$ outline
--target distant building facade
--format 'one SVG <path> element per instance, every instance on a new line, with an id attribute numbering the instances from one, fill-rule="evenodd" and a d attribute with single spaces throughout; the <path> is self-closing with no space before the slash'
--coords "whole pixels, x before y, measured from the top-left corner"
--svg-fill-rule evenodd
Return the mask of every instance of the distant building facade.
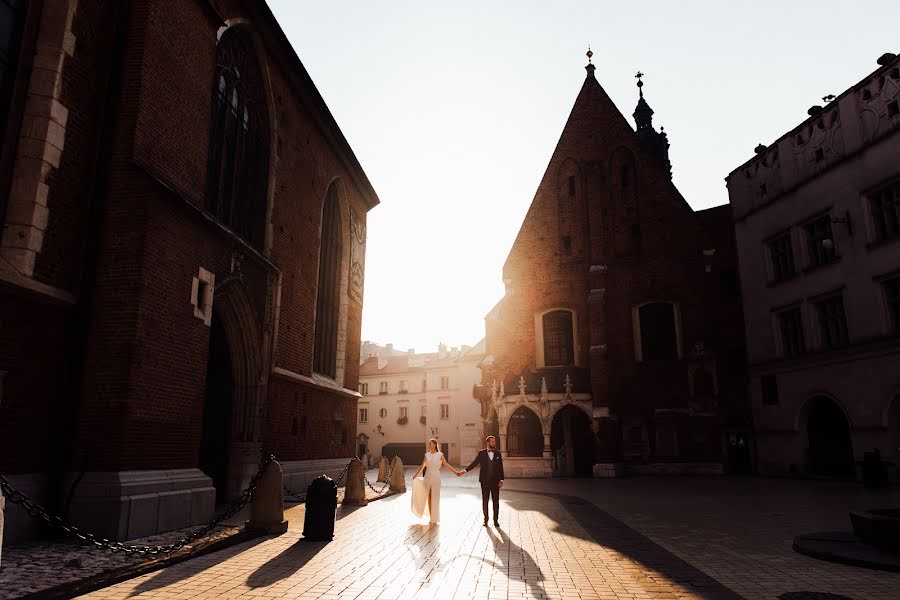
<path id="1" fill-rule="evenodd" d="M 506 294 L 486 317 L 485 385 L 477 390 L 486 429 L 499 436 L 508 477 L 613 476 L 630 472 L 712 473 L 749 469 L 750 420 L 745 401 L 743 334 L 729 206 L 694 212 L 672 184 L 666 133 L 652 126 L 652 110 L 640 92 L 633 130 L 596 80 L 594 65 L 588 64 L 586 78 L 503 269 Z"/>
<path id="2" fill-rule="evenodd" d="M 372 341 L 364 340 L 361 344 L 359 361 L 361 365 L 367 358 L 375 356 L 385 357 L 396 356 L 400 356 L 410 354 L 415 354 L 414 349 L 403 351 L 395 349 L 392 343 L 381 345 Z"/>
<path id="3" fill-rule="evenodd" d="M 802 474 L 851 477 L 863 453 L 877 448 L 885 459 L 900 462 L 900 180 L 900 59 L 891 54 L 879 58 L 879 68 L 826 104 L 809 109 L 810 117 L 767 147 L 760 145 L 755 157 L 733 171 L 727 179 L 738 249 L 750 372 L 750 395 L 757 439 L 759 472 L 775 474 Z"/>
<path id="4" fill-rule="evenodd" d="M 429 438 L 437 438 L 447 459 L 454 464 L 462 464 L 472 460 L 484 443 L 480 403 L 473 398 L 473 388 L 482 381 L 480 363 L 484 357 L 484 340 L 474 346 L 448 349 L 442 344 L 437 353 L 416 354 L 388 357 L 370 356 L 360 367 L 360 397 L 357 419 L 357 454 L 368 452 L 371 457 L 400 455 L 405 464 L 420 464 Z"/>
<path id="5" fill-rule="evenodd" d="M 0 3 L 0 105 L 5 116 L 0 123 L 0 472 L 39 503 L 102 536 L 124 540 L 209 521 L 217 504 L 235 498 L 258 468 L 261 451 L 274 452 L 285 468 L 286 482 L 300 490 L 308 473 L 339 472 L 354 452 L 367 213 L 379 200 L 328 108 L 265 2 L 234 0 L 130 0 L 118 2 L 34 1 Z M 19 507 L 7 505 L 5 542 L 36 536 L 40 524 Z"/>

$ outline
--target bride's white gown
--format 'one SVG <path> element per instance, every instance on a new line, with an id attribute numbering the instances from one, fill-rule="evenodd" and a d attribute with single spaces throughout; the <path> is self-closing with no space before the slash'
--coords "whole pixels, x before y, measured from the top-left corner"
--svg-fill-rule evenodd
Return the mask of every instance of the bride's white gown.
<path id="1" fill-rule="evenodd" d="M 428 452 L 425 454 L 426 470 L 425 478 L 419 477 L 415 478 L 412 485 L 411 511 L 417 517 L 422 519 L 428 508 L 428 495 L 431 494 L 431 511 L 429 518 L 431 523 L 440 523 L 440 500 L 441 482 L 440 475 L 442 452 Z"/>

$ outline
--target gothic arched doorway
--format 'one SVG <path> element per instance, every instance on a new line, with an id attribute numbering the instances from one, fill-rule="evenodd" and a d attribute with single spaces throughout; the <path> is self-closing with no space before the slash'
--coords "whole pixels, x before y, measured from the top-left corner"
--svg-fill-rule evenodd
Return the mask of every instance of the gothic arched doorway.
<path id="1" fill-rule="evenodd" d="M 206 389 L 203 412 L 203 425 L 200 452 L 200 469 L 213 480 L 217 501 L 220 502 L 227 498 L 228 469 L 232 436 L 232 421 L 234 386 L 234 378 L 228 338 L 220 318 L 214 311 L 211 323 L 206 379 Z"/>
<path id="2" fill-rule="evenodd" d="M 841 408 L 830 398 L 818 395 L 810 400 L 807 419 L 808 447 L 808 459 L 809 471 L 813 474 L 835 476 L 852 476 L 855 471 L 849 422 Z"/>
<path id="3" fill-rule="evenodd" d="M 583 477 L 592 477 L 593 453 L 594 446 L 590 420 L 584 412 L 576 407 L 570 405 L 562 407 L 554 416 L 551 427 L 551 447 L 554 458 L 554 475 L 568 477 L 576 476 Z"/>
<path id="4" fill-rule="evenodd" d="M 540 421 L 535 413 L 524 406 L 520 406 L 511 416 L 507 428 L 507 455 L 511 457 L 541 457 L 543 453 L 543 433 Z"/>

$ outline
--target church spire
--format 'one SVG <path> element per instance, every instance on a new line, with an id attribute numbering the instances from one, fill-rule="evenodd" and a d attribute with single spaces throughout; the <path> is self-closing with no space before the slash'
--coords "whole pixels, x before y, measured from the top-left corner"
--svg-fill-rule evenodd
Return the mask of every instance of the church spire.
<path id="1" fill-rule="evenodd" d="M 645 75 L 639 71 L 634 77 L 638 79 L 637 86 L 639 90 L 639 98 L 636 109 L 633 114 L 639 134 L 642 130 L 652 129 L 652 116 L 654 112 L 644 98 L 642 88 L 644 84 L 641 78 Z"/>
<path id="2" fill-rule="evenodd" d="M 636 108 L 633 114 L 637 129 L 637 133 L 642 145 L 659 159 L 671 179 L 671 165 L 668 155 L 669 144 L 666 133 L 661 129 L 659 133 L 653 128 L 652 119 L 654 112 L 645 99 L 642 90 L 644 83 L 641 78 L 645 75 L 639 70 L 635 76 L 638 80 L 639 98 Z"/>

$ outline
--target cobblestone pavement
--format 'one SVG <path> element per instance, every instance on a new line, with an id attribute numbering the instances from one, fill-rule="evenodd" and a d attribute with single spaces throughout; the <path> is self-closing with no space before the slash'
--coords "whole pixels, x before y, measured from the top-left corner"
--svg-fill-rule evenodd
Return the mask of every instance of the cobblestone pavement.
<path id="1" fill-rule="evenodd" d="M 82 545 L 72 538 L 63 540 L 31 542 L 3 548 L 2 565 L 0 569 L 0 600 L 12 599 L 58 586 L 84 580 L 94 576 L 140 565 L 157 557 L 112 552 Z M 199 546 L 204 546 L 236 534 L 249 517 L 249 506 L 199 541 L 184 548 L 188 551 Z M 192 527 L 129 541 L 135 545 L 164 545 L 174 543 L 202 527 Z M 374 482 L 377 473 L 373 472 L 369 478 L 376 490 L 390 493 L 384 484 Z M 373 490 L 366 488 L 366 495 L 369 500 L 379 497 Z M 287 506 L 297 505 L 296 500 L 286 497 Z M 339 500 L 343 498 L 344 487 L 339 489 Z"/>
<path id="2" fill-rule="evenodd" d="M 873 493 L 852 485 L 756 479 L 702 478 L 641 478 L 617 480 L 510 480 L 501 495 L 501 528 L 482 528 L 476 479 L 445 479 L 440 526 L 417 523 L 409 512 L 409 495 L 394 496 L 362 508 L 340 508 L 333 543 L 299 542 L 305 507 L 289 508 L 290 529 L 285 535 L 254 540 L 95 592 L 88 598 L 355 598 L 361 600 L 385 598 L 523 598 L 711 599 L 741 598 L 892 600 L 900 599 L 900 575 L 826 563 L 793 553 L 790 543 L 794 535 L 812 530 L 846 529 L 846 511 L 853 507 L 898 503 L 897 492 Z"/>

